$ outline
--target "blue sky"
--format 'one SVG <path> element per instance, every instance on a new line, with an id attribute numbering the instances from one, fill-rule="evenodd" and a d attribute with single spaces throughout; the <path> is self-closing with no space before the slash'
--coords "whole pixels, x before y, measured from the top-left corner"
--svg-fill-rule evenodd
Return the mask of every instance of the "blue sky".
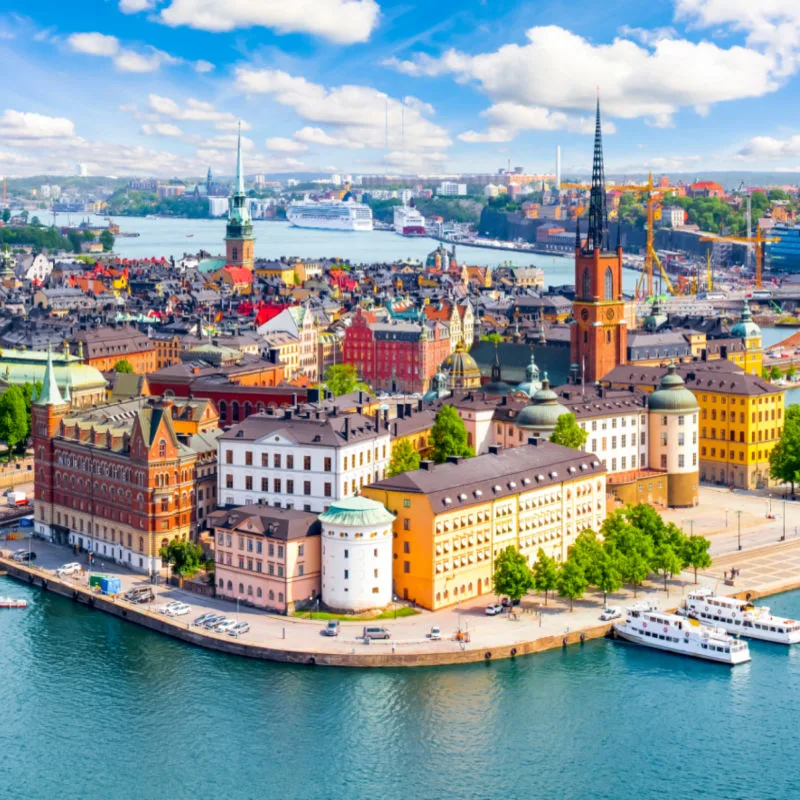
<path id="1" fill-rule="evenodd" d="M 181 175 L 231 171 L 237 121 L 243 120 L 247 172 L 335 171 L 359 173 L 403 170 L 432 173 L 492 171 L 510 161 L 531 171 L 551 171 L 556 143 L 561 145 L 564 172 L 589 170 L 594 97 L 599 86 L 604 116 L 607 168 L 614 171 L 697 172 L 725 169 L 796 169 L 800 164 L 800 129 L 796 117 L 800 60 L 800 2 L 793 0 L 673 0 L 598 2 L 594 0 L 437 0 L 81 0 L 80 4 L 42 0 L 0 13 L 0 53 L 7 75 L 0 92 L 0 174 L 74 173 L 79 162 L 97 175 Z"/>

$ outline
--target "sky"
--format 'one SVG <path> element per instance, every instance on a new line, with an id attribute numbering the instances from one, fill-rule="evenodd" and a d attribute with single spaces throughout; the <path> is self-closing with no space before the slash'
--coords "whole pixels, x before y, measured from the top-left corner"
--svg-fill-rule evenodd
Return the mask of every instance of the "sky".
<path id="1" fill-rule="evenodd" d="M 82 0 L 5 1 L 0 12 L 0 58 L 5 67 L 0 92 L 0 173 L 12 177 L 39 174 L 76 174 L 82 163 L 90 175 L 183 176 L 233 172 L 237 128 L 241 122 L 246 172 L 422 173 L 492 172 L 510 163 L 532 172 L 553 172 L 555 146 L 562 147 L 563 174 L 589 172 L 596 97 L 601 99 L 607 172 L 665 173 L 728 170 L 797 170 L 800 166 L 800 78 L 800 2 L 796 0 L 484 0 Z"/>

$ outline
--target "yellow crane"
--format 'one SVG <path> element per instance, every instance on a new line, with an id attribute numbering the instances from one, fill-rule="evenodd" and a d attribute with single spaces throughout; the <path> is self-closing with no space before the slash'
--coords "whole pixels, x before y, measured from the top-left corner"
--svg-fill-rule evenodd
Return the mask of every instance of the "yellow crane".
<path id="1" fill-rule="evenodd" d="M 707 292 L 711 293 L 713 289 L 713 281 L 711 259 L 711 251 L 709 248 L 707 251 Z"/>
<path id="2" fill-rule="evenodd" d="M 760 290 L 762 287 L 763 244 L 767 243 L 772 243 L 780 241 L 780 237 L 766 237 L 762 235 L 761 229 L 759 226 L 755 236 L 705 236 L 700 238 L 700 241 L 711 242 L 729 242 L 755 245 L 756 263 L 755 288 Z"/>

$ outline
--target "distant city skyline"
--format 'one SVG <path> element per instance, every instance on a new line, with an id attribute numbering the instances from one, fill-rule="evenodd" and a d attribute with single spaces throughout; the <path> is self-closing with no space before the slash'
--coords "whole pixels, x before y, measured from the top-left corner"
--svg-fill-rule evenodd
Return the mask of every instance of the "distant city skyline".
<path id="1" fill-rule="evenodd" d="M 800 134 L 795 113 L 800 63 L 800 4 L 775 0 L 767 6 L 742 0 L 673 0 L 649 5 L 623 0 L 609 9 L 593 0 L 518 2 L 510 0 L 442 0 L 436 4 L 393 0 L 245 0 L 93 0 L 71 5 L 42 0 L 31 13 L 26 5 L 0 14 L 0 55 L 15 77 L 5 82 L 0 97 L 0 174 L 10 177 L 33 175 L 204 175 L 207 168 L 231 175 L 237 122 L 242 119 L 247 174 L 423 172 L 430 174 L 493 172 L 511 162 L 531 172 L 553 172 L 556 144 L 562 145 L 562 174 L 584 174 L 590 169 L 592 110 L 597 87 L 603 103 L 607 167 L 609 174 L 800 171 Z"/>

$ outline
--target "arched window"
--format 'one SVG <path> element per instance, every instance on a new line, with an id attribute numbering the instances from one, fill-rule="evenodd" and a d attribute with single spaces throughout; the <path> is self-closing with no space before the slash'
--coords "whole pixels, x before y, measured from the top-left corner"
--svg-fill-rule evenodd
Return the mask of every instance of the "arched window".
<path id="1" fill-rule="evenodd" d="M 221 577 L 219 580 L 219 586 L 222 590 L 224 587 L 224 581 Z"/>
<path id="2" fill-rule="evenodd" d="M 585 344 L 588 343 L 588 332 L 584 331 L 583 337 L 583 341 Z"/>
<path id="3" fill-rule="evenodd" d="M 262 589 L 259 587 L 257 590 L 256 594 L 258 598 L 262 598 Z"/>
<path id="4" fill-rule="evenodd" d="M 589 269 L 588 268 L 583 271 L 582 291 L 582 295 L 584 299 L 591 299 L 591 282 Z"/>
<path id="5" fill-rule="evenodd" d="M 232 422 L 239 422 L 239 405 L 238 401 L 232 401 Z"/>
<path id="6" fill-rule="evenodd" d="M 227 589 L 230 591 L 232 591 L 233 587 L 232 582 L 229 580 L 228 579 L 227 585 Z"/>
<path id="7" fill-rule="evenodd" d="M 237 262 L 238 258 L 238 248 L 233 246 L 232 251 L 232 260 Z"/>
<path id="8" fill-rule="evenodd" d="M 143 553 L 144 551 L 144 539 L 140 535 L 139 540 L 139 545 L 138 550 Z"/>
<path id="9" fill-rule="evenodd" d="M 604 299 L 609 300 L 614 299 L 614 284 L 612 268 L 608 267 L 605 274 L 605 288 Z"/>
<path id="10" fill-rule="evenodd" d="M 244 586 L 241 582 L 239 585 L 239 589 L 238 590 L 240 594 L 244 593 Z"/>
<path id="11" fill-rule="evenodd" d="M 218 404 L 220 416 L 221 420 L 225 420 L 227 416 L 227 406 L 226 401 L 220 400 Z"/>
<path id="12" fill-rule="evenodd" d="M 253 590 L 252 585 L 248 585 L 247 593 L 249 597 L 253 595 Z"/>
<path id="13" fill-rule="evenodd" d="M 608 330 L 606 332 L 606 341 L 609 345 L 611 342 L 611 332 L 612 331 Z"/>
<path id="14" fill-rule="evenodd" d="M 159 458 L 166 458 L 166 450 L 167 448 L 166 441 L 163 439 L 159 441 Z"/>
<path id="15" fill-rule="evenodd" d="M 273 590 L 269 590 L 269 600 L 274 600 L 274 592 Z"/>
<path id="16" fill-rule="evenodd" d="M 245 418 L 249 417 L 252 413 L 252 407 L 250 402 L 245 402 L 244 405 L 244 414 Z"/>

